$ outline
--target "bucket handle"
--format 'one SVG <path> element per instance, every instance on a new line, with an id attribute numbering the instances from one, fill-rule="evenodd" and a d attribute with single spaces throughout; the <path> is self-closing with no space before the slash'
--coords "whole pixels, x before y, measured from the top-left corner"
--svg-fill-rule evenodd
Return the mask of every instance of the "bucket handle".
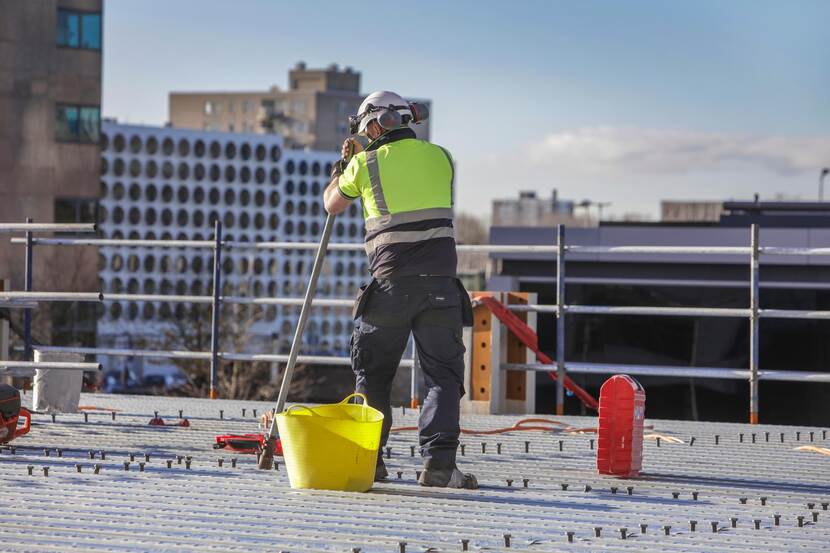
<path id="1" fill-rule="evenodd" d="M 341 401 L 340 404 L 346 404 L 353 398 L 358 397 L 362 399 L 363 403 L 362 402 L 363 407 L 369 407 L 368 400 L 366 396 L 362 393 L 353 393 L 348 396 Z"/>
<path id="2" fill-rule="evenodd" d="M 320 416 L 319 414 L 315 412 L 310 408 L 304 405 L 292 405 L 284 411 L 284 415 L 288 415 L 292 410 L 296 408 L 303 409 L 307 410 L 313 416 Z"/>

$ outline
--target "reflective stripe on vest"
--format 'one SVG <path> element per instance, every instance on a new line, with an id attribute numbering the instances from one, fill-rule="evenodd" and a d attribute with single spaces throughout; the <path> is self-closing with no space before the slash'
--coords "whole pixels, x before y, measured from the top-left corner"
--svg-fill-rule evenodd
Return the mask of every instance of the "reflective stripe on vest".
<path id="1" fill-rule="evenodd" d="M 454 238 L 454 229 L 451 227 L 440 227 L 421 231 L 391 231 L 380 234 L 365 243 L 365 250 L 367 255 L 371 255 L 378 247 L 391 244 L 400 243 L 411 243 L 440 238 Z"/>
<path id="2" fill-rule="evenodd" d="M 382 188 L 376 150 L 366 151 L 366 164 L 369 176 L 372 191 L 376 206 L 381 216 L 389 215 L 389 211 Z"/>

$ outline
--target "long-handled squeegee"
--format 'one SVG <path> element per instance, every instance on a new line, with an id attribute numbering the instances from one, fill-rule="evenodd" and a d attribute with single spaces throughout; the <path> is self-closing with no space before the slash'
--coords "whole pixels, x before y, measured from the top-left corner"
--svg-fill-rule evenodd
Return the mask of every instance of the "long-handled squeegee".
<path id="1" fill-rule="evenodd" d="M 281 413 L 284 408 L 300 348 L 304 330 L 309 314 L 312 301 L 316 291 L 318 278 L 325 260 L 326 252 L 334 223 L 335 215 L 329 213 L 325 223 L 322 236 L 315 257 L 308 286 L 306 290 L 298 321 L 274 412 L 275 415 Z M 269 470 L 273 467 L 274 444 L 277 439 L 277 428 L 276 415 L 272 419 L 267 438 L 259 459 L 258 468 Z"/>

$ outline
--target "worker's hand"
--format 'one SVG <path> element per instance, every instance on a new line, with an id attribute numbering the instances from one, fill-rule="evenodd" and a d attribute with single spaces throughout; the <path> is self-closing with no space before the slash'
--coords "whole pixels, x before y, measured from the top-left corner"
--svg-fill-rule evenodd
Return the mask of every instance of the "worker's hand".
<path id="1" fill-rule="evenodd" d="M 351 137 L 344 140 L 341 150 L 341 158 L 347 162 L 350 160 L 352 156 L 362 151 L 363 148 L 359 141 Z"/>

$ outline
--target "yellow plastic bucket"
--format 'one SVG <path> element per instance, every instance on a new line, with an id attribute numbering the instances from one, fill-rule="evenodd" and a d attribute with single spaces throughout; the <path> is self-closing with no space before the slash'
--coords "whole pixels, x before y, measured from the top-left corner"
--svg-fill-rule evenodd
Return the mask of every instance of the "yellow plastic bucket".
<path id="1" fill-rule="evenodd" d="M 291 487 L 364 492 L 372 488 L 384 414 L 368 405 L 366 397 L 362 394 L 352 394 L 339 403 L 310 407 L 295 404 L 276 416 L 286 468 Z M 347 403 L 354 397 L 362 397 L 363 405 Z"/>

